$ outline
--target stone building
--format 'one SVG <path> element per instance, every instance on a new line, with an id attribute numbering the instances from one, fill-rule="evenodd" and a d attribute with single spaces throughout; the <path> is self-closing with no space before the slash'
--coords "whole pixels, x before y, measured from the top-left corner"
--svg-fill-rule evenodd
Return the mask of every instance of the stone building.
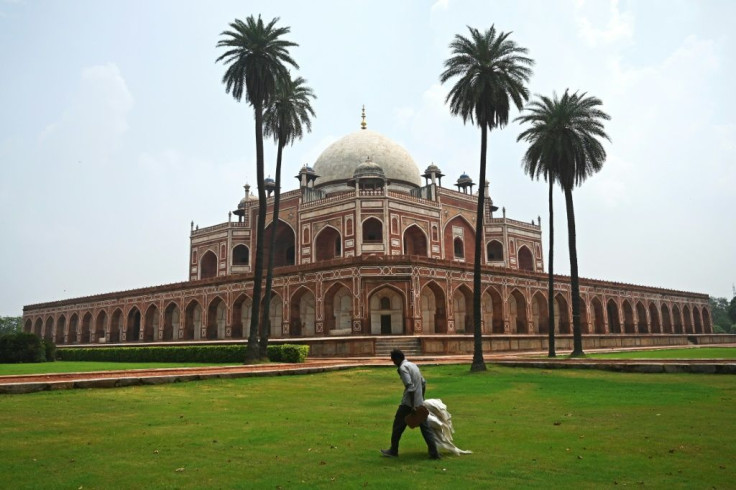
<path id="1" fill-rule="evenodd" d="M 271 339 L 296 338 L 316 345 L 318 340 L 332 347 L 312 352 L 359 354 L 375 354 L 375 338 L 400 335 L 420 337 L 424 352 L 467 351 L 474 327 L 472 317 L 472 269 L 475 260 L 483 261 L 482 330 L 488 349 L 542 346 L 548 329 L 547 275 L 544 271 L 541 223 L 512 220 L 494 206 L 487 182 L 476 189 L 486 195 L 481 258 L 474 255 L 476 196 L 472 179 L 463 173 L 451 187 L 442 186 L 443 172 L 433 163 L 422 172 L 407 151 L 387 137 L 366 128 L 364 121 L 361 128 L 327 147 L 312 166 L 302 166 L 297 176 L 298 188 L 282 193 L 278 226 L 272 222 L 274 180 L 267 179 L 268 207 L 264 244 L 276 229 L 275 271 L 269 321 Z M 24 329 L 64 344 L 221 340 L 246 338 L 250 319 L 258 202 L 245 185 L 245 195 L 225 223 L 202 228 L 192 226 L 187 282 L 24 306 Z M 582 327 L 590 346 L 672 344 L 685 343 L 687 336 L 712 334 L 708 295 L 582 278 L 580 282 Z M 569 276 L 559 276 L 556 283 L 554 321 L 562 340 L 572 332 Z"/>

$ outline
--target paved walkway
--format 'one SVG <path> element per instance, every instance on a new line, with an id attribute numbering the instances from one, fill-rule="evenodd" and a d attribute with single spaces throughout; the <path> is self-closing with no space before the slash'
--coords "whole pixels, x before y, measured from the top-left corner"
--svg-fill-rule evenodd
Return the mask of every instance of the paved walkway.
<path id="1" fill-rule="evenodd" d="M 247 377 L 309 374 L 348 369 L 363 366 L 392 366 L 390 359 L 370 357 L 350 358 L 312 358 L 301 364 L 267 364 L 130 370 L 0 376 L 0 394 L 17 394 L 53 390 L 83 388 L 108 388 L 141 385 L 150 385 L 220 378 L 225 379 Z M 646 360 L 568 359 L 560 353 L 558 358 L 546 358 L 546 352 L 485 353 L 484 358 L 487 363 L 507 366 L 548 369 L 568 368 L 579 369 L 598 369 L 623 372 L 656 373 L 683 373 L 736 374 L 736 359 L 668 359 Z M 471 364 L 472 355 L 454 355 L 450 356 L 414 356 L 411 360 L 423 365 L 458 364 Z"/>

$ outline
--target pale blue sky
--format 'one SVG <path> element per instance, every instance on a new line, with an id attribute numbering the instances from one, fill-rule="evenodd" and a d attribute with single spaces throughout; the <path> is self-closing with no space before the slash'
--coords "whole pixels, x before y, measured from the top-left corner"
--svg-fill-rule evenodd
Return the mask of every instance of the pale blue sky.
<path id="1" fill-rule="evenodd" d="M 227 95 L 221 82 L 224 66 L 215 64 L 219 35 L 233 19 L 261 13 L 266 20 L 276 16 L 293 30 L 287 38 L 301 45 L 291 51 L 318 97 L 312 133 L 285 151 L 286 190 L 301 165 L 313 162 L 331 142 L 359 128 L 361 105 L 366 104 L 368 126 L 405 146 L 421 169 L 433 162 L 443 168 L 447 187 L 465 170 L 477 181 L 480 132 L 449 115 L 438 78 L 453 35 L 467 32 L 467 26 L 513 31 L 512 38 L 537 61 L 529 90 L 547 95 L 569 89 L 585 91 L 602 99 L 612 119 L 606 127 L 612 139 L 605 168 L 575 192 L 580 275 L 585 277 L 729 296 L 736 277 L 736 106 L 731 88 L 736 85 L 736 41 L 731 23 L 736 16 L 736 3 L 729 1 L 404 1 L 342 2 L 232 1 L 0 1 L 0 257 L 0 315 L 19 315 L 26 304 L 187 280 L 190 220 L 203 227 L 223 222 L 242 196 L 244 182 L 255 183 L 253 128 L 250 108 Z M 506 207 L 508 217 L 527 221 L 542 216 L 545 242 L 547 229 L 546 184 L 525 177 L 519 163 L 525 147 L 515 142 L 520 127 L 512 124 L 490 136 L 488 175 L 495 204 Z M 569 273 L 562 193 L 556 197 L 556 272 Z M 275 151 L 267 146 L 267 172 L 274 168 Z"/>

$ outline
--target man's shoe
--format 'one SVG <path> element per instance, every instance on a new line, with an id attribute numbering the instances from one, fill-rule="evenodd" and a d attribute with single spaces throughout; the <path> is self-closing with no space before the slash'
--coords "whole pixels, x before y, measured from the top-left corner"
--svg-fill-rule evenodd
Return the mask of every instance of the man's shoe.
<path id="1" fill-rule="evenodd" d="M 381 449 L 380 451 L 382 455 L 382 456 L 387 457 L 394 458 L 398 457 L 398 454 L 393 452 L 389 449 Z"/>
<path id="2" fill-rule="evenodd" d="M 428 459 L 435 460 L 439 460 L 443 458 L 439 455 L 441 454 L 436 454 L 434 455 L 430 455 L 430 458 Z"/>

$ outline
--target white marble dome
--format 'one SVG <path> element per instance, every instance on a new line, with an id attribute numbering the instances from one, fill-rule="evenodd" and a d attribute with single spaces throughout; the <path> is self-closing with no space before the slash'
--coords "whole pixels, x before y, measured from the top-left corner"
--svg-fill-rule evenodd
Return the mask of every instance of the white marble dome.
<path id="1" fill-rule="evenodd" d="M 327 192 L 349 188 L 346 183 L 352 178 L 356 168 L 368 158 L 382 169 L 392 188 L 408 191 L 421 185 L 421 181 L 418 167 L 409 153 L 402 147 L 388 138 L 374 131 L 361 129 L 342 138 L 331 145 L 323 151 L 314 164 L 314 172 L 319 176 L 314 187 L 321 188 Z"/>

